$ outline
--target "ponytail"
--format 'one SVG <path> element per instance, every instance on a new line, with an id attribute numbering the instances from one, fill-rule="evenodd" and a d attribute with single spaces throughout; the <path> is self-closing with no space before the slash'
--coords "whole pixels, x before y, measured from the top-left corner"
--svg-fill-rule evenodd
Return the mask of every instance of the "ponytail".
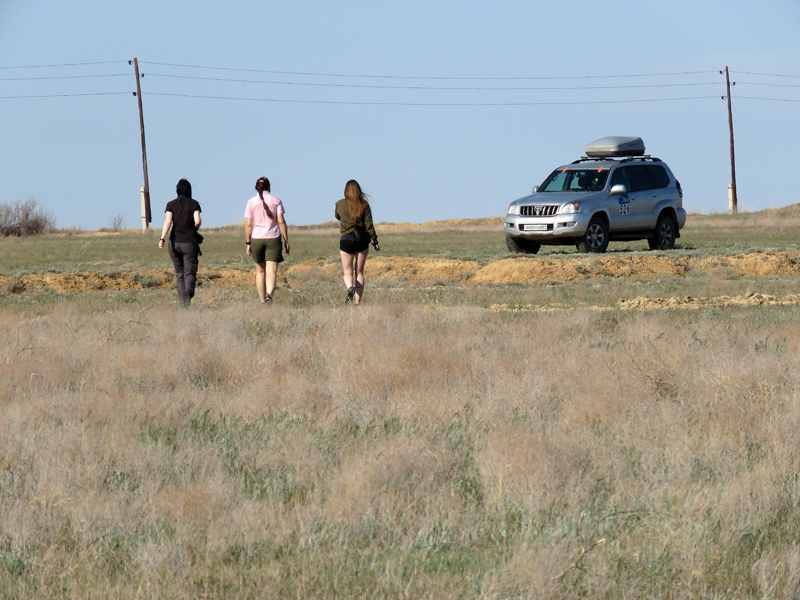
<path id="1" fill-rule="evenodd" d="M 269 194 L 270 190 L 270 184 L 269 180 L 265 177 L 260 177 L 257 181 L 255 186 L 264 209 L 267 215 L 270 220 L 274 220 L 275 216 L 267 204 L 263 197 L 263 191 L 266 190 Z"/>

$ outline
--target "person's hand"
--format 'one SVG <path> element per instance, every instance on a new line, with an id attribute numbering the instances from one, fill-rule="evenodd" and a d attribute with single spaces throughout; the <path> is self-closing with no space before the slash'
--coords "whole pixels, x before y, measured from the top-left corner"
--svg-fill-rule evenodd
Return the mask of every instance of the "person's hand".
<path id="1" fill-rule="evenodd" d="M 379 243 L 376 243 L 372 245 L 376 251 L 380 251 L 380 247 Z"/>
<path id="2" fill-rule="evenodd" d="M 248 244 L 246 246 L 246 252 L 247 256 L 252 256 L 252 251 L 251 246 L 252 245 Z"/>
<path id="3" fill-rule="evenodd" d="M 163 249 L 165 241 L 164 239 L 160 239 L 158 245 L 159 249 Z"/>
<path id="4" fill-rule="evenodd" d="M 285 239 L 284 244 L 286 254 L 290 254 L 290 245 L 287 239 L 286 241 Z"/>

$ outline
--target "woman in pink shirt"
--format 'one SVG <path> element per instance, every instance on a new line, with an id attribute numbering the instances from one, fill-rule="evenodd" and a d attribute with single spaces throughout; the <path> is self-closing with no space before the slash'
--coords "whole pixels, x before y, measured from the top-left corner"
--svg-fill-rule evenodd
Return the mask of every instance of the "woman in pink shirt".
<path id="1" fill-rule="evenodd" d="M 246 225 L 245 230 L 247 255 L 252 256 L 256 266 L 256 287 L 261 303 L 271 303 L 276 284 L 278 263 L 283 262 L 282 246 L 288 255 L 290 250 L 287 227 L 284 217 L 284 208 L 280 199 L 270 194 L 270 181 L 265 177 L 259 177 L 255 186 L 258 194 L 248 201 L 245 210 Z"/>

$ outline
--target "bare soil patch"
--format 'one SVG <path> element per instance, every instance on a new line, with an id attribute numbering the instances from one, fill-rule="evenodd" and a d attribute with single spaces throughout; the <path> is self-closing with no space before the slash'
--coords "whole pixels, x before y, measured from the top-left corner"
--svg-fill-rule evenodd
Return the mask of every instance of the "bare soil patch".
<path id="1" fill-rule="evenodd" d="M 625 310 L 692 309 L 696 310 L 712 307 L 783 306 L 800 305 L 800 294 L 791 294 L 780 298 L 775 296 L 757 293 L 748 293 L 743 295 L 732 296 L 698 297 L 687 296 L 683 297 L 654 298 L 643 296 L 631 299 L 622 299 L 618 300 L 616 309 Z M 577 308 L 584 310 L 597 311 L 612 310 L 613 307 L 586 305 L 580 306 L 552 303 L 545 305 L 531 305 L 494 304 L 489 308 L 493 312 L 554 312 L 571 311 Z"/>
<path id="2" fill-rule="evenodd" d="M 692 272 L 715 276 L 726 275 L 741 277 L 786 276 L 800 276 L 799 251 L 771 251 L 704 258 L 662 255 L 649 256 L 641 255 L 618 255 L 583 256 L 572 258 L 540 258 L 534 257 L 514 258 L 496 261 L 484 267 L 470 279 L 470 283 L 503 283 L 541 281 L 567 281 L 579 279 L 675 277 L 684 277 Z"/>
<path id="3" fill-rule="evenodd" d="M 776 276 L 800 276 L 800 251 L 771 251 L 701 258 L 663 255 L 584 255 L 566 258 L 519 257 L 495 261 L 482 267 L 478 262 L 447 259 L 373 256 L 367 261 L 366 276 L 370 282 L 388 285 L 406 284 L 427 285 L 438 282 L 456 284 L 488 284 L 569 281 L 578 279 L 684 277 L 694 273 L 709 276 L 759 277 Z M 60 293 L 70 293 L 167 288 L 174 284 L 173 269 L 167 267 L 139 272 L 98 272 L 48 273 L 0 276 L 0 289 L 11 292 L 51 290 Z M 317 279 L 339 279 L 341 271 L 340 262 L 324 259 L 295 264 L 283 263 L 279 271 L 281 282 L 300 287 L 307 281 Z M 228 287 L 249 287 L 253 285 L 253 270 L 239 268 L 201 269 L 198 275 L 201 285 Z"/>

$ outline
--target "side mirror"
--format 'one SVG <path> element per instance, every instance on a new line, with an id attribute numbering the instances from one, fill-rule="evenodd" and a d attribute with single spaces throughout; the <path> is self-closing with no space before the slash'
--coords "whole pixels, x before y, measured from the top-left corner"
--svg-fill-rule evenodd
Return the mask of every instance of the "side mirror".
<path id="1" fill-rule="evenodd" d="M 612 187 L 610 191 L 610 195 L 616 195 L 625 194 L 627 193 L 627 189 L 625 185 L 621 184 L 617 184 Z"/>
<path id="2" fill-rule="evenodd" d="M 532 188 L 532 193 L 534 193 L 534 194 L 538 192 L 539 186 L 537 185 Z"/>

